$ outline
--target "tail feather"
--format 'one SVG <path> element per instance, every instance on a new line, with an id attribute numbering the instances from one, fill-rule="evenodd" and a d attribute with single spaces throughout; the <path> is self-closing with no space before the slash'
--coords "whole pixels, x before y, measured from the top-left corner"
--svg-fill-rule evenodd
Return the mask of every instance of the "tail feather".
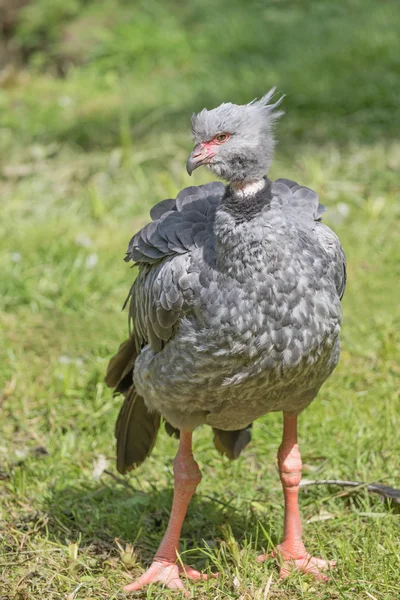
<path id="1" fill-rule="evenodd" d="M 213 428 L 214 434 L 214 444 L 217 450 L 223 455 L 225 455 L 232 460 L 236 460 L 240 455 L 242 451 L 248 444 L 251 440 L 251 433 L 252 423 L 245 428 L 239 430 L 225 431 Z"/>
<path id="2" fill-rule="evenodd" d="M 130 389 L 126 394 L 125 399 L 117 420 L 115 431 L 117 442 L 117 469 L 122 475 L 138 466 L 150 455 L 155 443 L 160 425 L 160 415 L 157 413 L 151 413 L 147 408 L 142 397 L 137 394 L 133 384 Z"/>
<path id="3" fill-rule="evenodd" d="M 114 389 L 116 394 L 123 393 L 125 398 L 117 419 L 115 430 L 115 434 L 117 441 L 117 469 L 122 475 L 138 466 L 150 455 L 155 443 L 161 419 L 159 414 L 148 410 L 142 397 L 137 394 L 133 381 L 133 372 L 137 354 L 135 342 L 133 336 L 120 345 L 115 356 L 110 360 L 105 379 L 106 384 Z"/>
<path id="4" fill-rule="evenodd" d="M 116 354 L 111 359 L 108 365 L 105 380 L 108 387 L 114 388 L 116 393 L 121 393 L 126 391 L 132 386 L 134 366 L 137 356 L 136 346 L 133 335 L 131 337 L 121 344 Z"/>
<path id="5" fill-rule="evenodd" d="M 167 421 L 165 421 L 165 429 L 167 433 L 170 437 L 174 437 L 177 439 L 181 438 L 180 437 L 180 430 L 174 427 Z"/>

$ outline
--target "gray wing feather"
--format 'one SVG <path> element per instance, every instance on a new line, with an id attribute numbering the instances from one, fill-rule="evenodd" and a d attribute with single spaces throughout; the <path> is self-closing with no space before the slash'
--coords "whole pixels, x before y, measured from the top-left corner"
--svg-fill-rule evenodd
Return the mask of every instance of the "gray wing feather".
<path id="1" fill-rule="evenodd" d="M 150 212 L 150 216 L 153 221 L 158 220 L 164 213 L 172 210 L 176 210 L 176 203 L 175 199 L 166 199 L 160 202 L 156 205 L 151 208 Z"/>
<path id="2" fill-rule="evenodd" d="M 289 179 L 284 178 L 280 178 L 276 180 L 275 179 L 275 183 L 282 183 L 286 185 L 287 187 L 292 188 L 298 185 L 297 182 L 294 181 Z"/>
<path id="3" fill-rule="evenodd" d="M 322 214 L 326 212 L 326 208 L 323 204 L 319 203 L 317 213 L 317 219 L 318 221 L 322 220 Z"/>
<path id="4" fill-rule="evenodd" d="M 271 191 L 276 200 L 281 204 L 283 208 L 291 213 L 292 217 L 308 226 L 312 228 L 317 236 L 321 245 L 330 257 L 330 267 L 332 270 L 332 275 L 338 295 L 342 299 L 346 285 L 346 260 L 344 252 L 339 240 L 335 234 L 325 225 L 320 222 L 323 214 L 326 209 L 319 201 L 317 193 L 309 188 L 302 186 L 291 180 L 285 179 L 277 179 L 272 185 Z"/>
<path id="5" fill-rule="evenodd" d="M 130 319 L 134 328 L 134 337 L 138 350 L 148 343 L 154 352 L 159 352 L 173 335 L 180 318 L 190 309 L 190 301 L 193 295 L 192 291 L 198 279 L 198 274 L 189 272 L 190 253 L 204 244 L 211 233 L 216 209 L 225 192 L 225 186 L 218 181 L 198 187 L 192 186 L 181 191 L 175 200 L 169 199 L 162 201 L 151 209 L 152 221 L 136 234 L 130 241 L 125 260 L 132 260 L 139 265 L 139 273 L 128 295 Z"/>
<path id="6" fill-rule="evenodd" d="M 185 189 L 178 193 L 176 200 L 176 206 L 178 211 L 182 211 L 183 207 L 187 204 L 189 204 L 195 200 L 199 199 L 204 198 L 204 193 L 200 187 L 191 186 Z"/>
<path id="7" fill-rule="evenodd" d="M 206 184 L 199 186 L 202 191 L 203 191 L 205 196 L 206 196 L 212 201 L 219 203 L 221 199 L 225 192 L 225 186 L 222 182 L 210 182 Z"/>
<path id="8" fill-rule="evenodd" d="M 325 207 L 319 203 L 318 194 L 309 188 L 302 186 L 291 180 L 285 179 L 277 179 L 272 185 L 271 191 L 273 196 L 281 203 L 283 208 L 291 212 L 294 218 L 310 222 L 320 220 L 322 214 L 325 210 Z"/>
<path id="9" fill-rule="evenodd" d="M 330 264 L 333 271 L 333 277 L 338 295 L 341 300 L 344 294 L 347 280 L 346 265 L 346 259 L 344 251 L 337 236 L 329 227 L 322 223 L 318 223 L 315 232 L 321 244 L 327 253 L 330 259 Z"/>

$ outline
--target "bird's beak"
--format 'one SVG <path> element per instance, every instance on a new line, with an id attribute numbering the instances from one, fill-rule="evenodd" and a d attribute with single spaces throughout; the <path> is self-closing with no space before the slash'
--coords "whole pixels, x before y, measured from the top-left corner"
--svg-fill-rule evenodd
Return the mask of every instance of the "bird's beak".
<path id="1" fill-rule="evenodd" d="M 204 164 L 207 164 L 214 155 L 214 153 L 202 143 L 198 143 L 194 148 L 191 154 L 188 159 L 186 166 L 187 171 L 190 176 L 195 169 Z"/>

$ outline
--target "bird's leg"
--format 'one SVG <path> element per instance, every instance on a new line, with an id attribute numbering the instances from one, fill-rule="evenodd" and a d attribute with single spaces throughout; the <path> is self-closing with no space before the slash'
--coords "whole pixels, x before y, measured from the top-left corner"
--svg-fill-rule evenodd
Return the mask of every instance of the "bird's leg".
<path id="1" fill-rule="evenodd" d="M 180 573 L 192 579 L 204 579 L 208 577 L 183 564 L 179 560 L 179 543 L 182 527 L 190 501 L 201 479 L 201 473 L 192 453 L 192 432 L 181 431 L 179 448 L 174 463 L 174 491 L 173 502 L 169 522 L 166 531 L 149 569 L 133 583 L 126 586 L 124 591 L 136 591 L 151 583 L 161 583 L 170 588 L 176 588 L 185 589 L 180 577 Z"/>
<path id="2" fill-rule="evenodd" d="M 289 413 L 284 413 L 283 437 L 281 445 L 278 451 L 278 466 L 283 489 L 285 506 L 284 521 L 284 534 L 282 543 L 278 545 L 276 551 L 273 555 L 279 558 L 281 564 L 280 577 L 287 577 L 293 568 L 313 575 L 316 579 L 327 580 L 328 576 L 324 572 L 334 565 L 336 561 L 326 561 L 312 556 L 307 552 L 302 539 L 302 527 L 298 500 L 302 469 L 302 462 L 297 439 L 297 415 Z M 268 555 L 261 555 L 258 560 L 264 561 Z"/>

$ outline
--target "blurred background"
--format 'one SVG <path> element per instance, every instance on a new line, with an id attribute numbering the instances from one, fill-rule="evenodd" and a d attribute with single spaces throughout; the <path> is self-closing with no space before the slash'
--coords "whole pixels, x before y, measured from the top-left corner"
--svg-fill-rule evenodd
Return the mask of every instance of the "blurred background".
<path id="1" fill-rule="evenodd" d="M 114 465 L 113 427 L 120 403 L 102 383 L 107 361 L 127 332 L 127 316 L 119 311 L 135 275 L 122 260 L 130 237 L 147 220 L 149 207 L 186 186 L 206 182 L 210 175 L 200 170 L 189 180 L 184 167 L 191 148 L 190 113 L 226 101 L 245 103 L 264 94 L 273 86 L 286 95 L 271 178 L 289 177 L 316 190 L 328 210 L 324 219 L 340 236 L 348 257 L 348 288 L 344 301 L 343 354 L 339 368 L 301 419 L 301 437 L 306 477 L 379 481 L 399 487 L 400 237 L 399 171 L 400 167 L 400 13 L 398 0 L 269 0 L 196 0 L 184 3 L 177 0 L 0 0 L 0 506 L 0 600 L 117 598 L 128 573 L 146 563 L 154 551 L 167 520 L 171 497 L 171 461 L 177 444 L 162 432 L 151 459 L 127 479 L 118 478 Z M 202 538 L 207 542 L 186 561 L 200 568 L 206 562 L 224 574 L 219 580 L 197 588 L 196 598 L 369 598 L 393 600 L 399 596 L 399 517 L 396 510 L 364 492 L 339 494 L 336 488 L 316 487 L 301 495 L 309 549 L 340 562 L 332 583 L 326 589 L 296 577 L 280 584 L 272 564 L 263 567 L 255 563 L 256 550 L 278 542 L 282 526 L 282 501 L 274 461 L 280 440 L 281 416 L 271 414 L 256 424 L 253 443 L 238 463 L 231 463 L 215 454 L 208 429 L 196 432 L 196 455 L 205 475 L 184 530 L 184 548 L 192 550 Z M 274 578 L 267 597 L 263 590 L 271 572 Z"/>

